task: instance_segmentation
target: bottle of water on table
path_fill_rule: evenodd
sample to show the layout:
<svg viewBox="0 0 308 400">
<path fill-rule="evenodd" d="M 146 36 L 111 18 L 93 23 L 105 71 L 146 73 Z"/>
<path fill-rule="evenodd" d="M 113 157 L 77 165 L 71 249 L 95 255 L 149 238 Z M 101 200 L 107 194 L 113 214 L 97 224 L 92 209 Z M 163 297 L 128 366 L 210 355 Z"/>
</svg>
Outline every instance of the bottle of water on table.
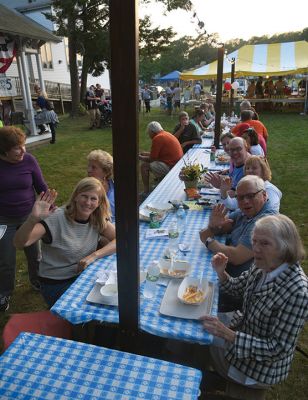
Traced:
<svg viewBox="0 0 308 400">
<path fill-rule="evenodd" d="M 171 252 L 176 253 L 178 249 L 179 237 L 179 231 L 177 221 L 175 221 L 171 223 L 168 229 L 168 236 L 169 238 L 168 247 L 170 251 Z"/>
<path fill-rule="evenodd" d="M 160 272 L 159 264 L 157 260 L 153 260 L 149 266 L 147 271 L 146 280 L 143 293 L 144 297 L 148 298 L 152 298 L 155 296 L 156 292 L 156 288 L 157 282 L 159 278 Z"/>
<path fill-rule="evenodd" d="M 178 232 L 181 233 L 185 231 L 186 225 L 186 214 L 183 205 L 181 204 L 178 209 L 176 213 L 177 220 L 177 224 Z"/>
</svg>

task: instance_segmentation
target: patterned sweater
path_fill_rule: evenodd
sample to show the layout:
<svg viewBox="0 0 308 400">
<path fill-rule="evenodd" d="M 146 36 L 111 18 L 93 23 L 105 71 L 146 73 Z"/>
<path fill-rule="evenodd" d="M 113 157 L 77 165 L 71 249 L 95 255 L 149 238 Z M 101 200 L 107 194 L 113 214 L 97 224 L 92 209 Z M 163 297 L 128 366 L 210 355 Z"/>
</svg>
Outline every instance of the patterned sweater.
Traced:
<svg viewBox="0 0 308 400">
<path fill-rule="evenodd" d="M 220 287 L 229 294 L 244 295 L 243 310 L 235 313 L 231 323 L 230 328 L 236 331 L 236 337 L 235 342 L 229 345 L 226 350 L 225 356 L 228 362 L 243 373 L 261 383 L 272 385 L 278 383 L 287 378 L 299 333 L 308 317 L 308 279 L 298 263 L 290 266 L 272 281 L 262 285 L 260 289 L 256 290 L 257 284 L 262 275 L 262 271 L 254 266 L 249 270 L 244 272 L 237 278 L 231 278 Z"/>
</svg>

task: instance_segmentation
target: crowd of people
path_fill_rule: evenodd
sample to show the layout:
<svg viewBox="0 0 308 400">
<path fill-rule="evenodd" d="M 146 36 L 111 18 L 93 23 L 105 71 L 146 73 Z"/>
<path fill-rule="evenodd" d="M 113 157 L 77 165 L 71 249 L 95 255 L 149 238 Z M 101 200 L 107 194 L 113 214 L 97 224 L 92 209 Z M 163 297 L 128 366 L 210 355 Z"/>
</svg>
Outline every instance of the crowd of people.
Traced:
<svg viewBox="0 0 308 400">
<path fill-rule="evenodd" d="M 205 93 L 202 85 L 198 80 L 194 85 L 188 84 L 183 88 L 181 88 L 178 82 L 172 83 L 174 84 L 168 83 L 166 88 L 158 93 L 158 97 L 161 110 L 163 110 L 169 115 L 171 115 L 173 111 L 176 112 L 180 111 L 182 103 L 184 103 L 184 105 L 188 104 L 190 100 L 195 100 L 200 101 L 202 95 Z M 148 85 L 143 85 L 145 86 L 139 88 L 139 112 L 141 109 L 141 104 L 143 100 L 146 114 L 151 111 L 151 101 L 154 96 L 154 91 L 150 89 Z M 216 87 L 214 81 L 212 81 L 211 84 L 210 92 L 214 94 Z"/>
<path fill-rule="evenodd" d="M 281 190 L 271 182 L 272 174 L 267 158 L 268 131 L 249 102 L 246 100 L 241 103 L 241 120 L 232 130 L 221 135 L 220 140 L 224 150 L 230 157 L 230 166 L 228 170 L 206 173 L 205 180 L 214 187 L 220 190 L 221 202 L 212 208 L 208 225 L 200 231 L 200 239 L 213 255 L 212 262 L 220 280 L 218 316 L 205 316 L 201 319 L 205 329 L 214 335 L 214 341 L 211 347 L 212 363 L 217 372 L 227 380 L 253 389 L 265 389 L 287 378 L 299 333 L 308 316 L 308 280 L 300 265 L 305 253 L 302 243 L 294 223 L 286 216 L 279 213 L 282 194 Z M 207 114 L 207 106 L 202 105 L 191 120 L 186 112 L 179 112 L 179 122 L 172 132 L 165 132 L 159 122 L 151 122 L 148 126 L 148 132 L 152 140 L 152 150 L 145 158 L 141 153 L 141 174 L 144 185 L 143 198 L 149 189 L 149 173 L 152 172 L 156 178 L 163 178 L 182 155 L 181 148 L 185 153 L 195 144 L 200 144 L 202 140 L 201 136 L 208 125 L 206 120 L 212 117 Z M 227 237 L 226 243 L 218 239 L 221 234 Z M 170 164 L 172 155 L 177 157 Z"/>
<path fill-rule="evenodd" d="M 257 80 L 253 79 L 250 81 L 247 90 L 247 98 L 260 98 L 278 96 L 276 97 L 281 97 L 290 95 L 291 93 L 298 92 L 302 89 L 306 90 L 306 83 L 304 78 L 297 83 L 295 79 L 292 79 L 291 83 L 290 83 L 280 75 L 274 83 L 273 77 L 268 77 L 265 81 L 261 75 Z"/>
<path fill-rule="evenodd" d="M 111 123 L 111 101 L 106 98 L 104 90 L 98 82 L 96 85 L 91 85 L 86 92 L 85 99 L 85 105 L 90 117 L 90 125 L 89 129 L 94 129 L 102 127 L 102 119 L 108 119 L 105 122 Z"/>
<path fill-rule="evenodd" d="M 241 103 L 241 121 L 229 132 L 225 132 L 219 137 L 223 148 L 230 158 L 230 167 L 223 171 L 208 172 L 203 179 L 220 191 L 221 202 L 213 207 L 207 224 L 200 232 L 200 240 L 213 255 L 212 263 L 220 282 L 218 316 L 204 316 L 200 322 L 208 332 L 215 336 L 211 350 L 213 366 L 226 379 L 251 388 L 265 389 L 287 378 L 299 333 L 308 316 L 308 280 L 300 265 L 305 253 L 296 227 L 288 217 L 279 213 L 282 191 L 271 182 L 272 173 L 267 158 L 268 131 L 256 112 L 247 100 Z M 36 159 L 25 151 L 25 135 L 20 129 L 13 127 L 0 128 L 0 224 L 7 227 L 0 241 L 0 311 L 7 311 L 14 288 L 16 264 L 16 248 L 24 250 L 28 261 L 29 278 L 33 288 L 40 290 L 49 308 L 56 302 L 89 264 L 116 251 L 114 219 L 115 215 L 113 169 L 113 157 L 104 150 L 92 150 L 87 157 L 87 176 L 77 183 L 67 203 L 59 207 L 54 204 L 58 193 L 48 186 Z M 152 142 L 150 151 L 144 151 L 139 154 L 141 176 L 144 188 L 142 195 L 143 200 L 150 192 L 150 175 L 159 180 L 166 176 L 183 155 L 195 145 L 202 143 L 202 135 L 215 120 L 215 110 L 211 104 L 202 104 L 190 119 L 186 111 L 179 112 L 179 120 L 172 132 L 167 132 L 158 121 L 148 123 L 147 132 Z M 226 243 L 218 239 L 220 235 L 226 236 Z M 94 112 L 91 121 L 95 121 Z"/>
</svg>

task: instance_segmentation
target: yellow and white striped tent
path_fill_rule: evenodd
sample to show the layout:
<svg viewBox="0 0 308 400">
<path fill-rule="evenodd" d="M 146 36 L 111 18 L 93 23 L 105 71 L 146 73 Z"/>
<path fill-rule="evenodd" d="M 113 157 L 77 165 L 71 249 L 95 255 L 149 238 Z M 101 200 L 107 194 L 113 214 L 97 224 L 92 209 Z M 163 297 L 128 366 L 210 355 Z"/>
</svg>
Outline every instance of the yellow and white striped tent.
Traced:
<svg viewBox="0 0 308 400">
<path fill-rule="evenodd" d="M 304 41 L 298 41 L 296 42 L 277 43 L 269 44 L 246 45 L 235 51 L 227 55 L 224 60 L 223 73 L 224 78 L 231 76 L 231 58 L 235 59 L 235 77 L 250 76 L 271 76 L 286 75 L 298 73 L 308 73 L 308 42 Z M 217 61 L 208 64 L 194 70 L 181 73 L 180 80 L 195 80 L 216 78 L 217 72 Z"/>
</svg>

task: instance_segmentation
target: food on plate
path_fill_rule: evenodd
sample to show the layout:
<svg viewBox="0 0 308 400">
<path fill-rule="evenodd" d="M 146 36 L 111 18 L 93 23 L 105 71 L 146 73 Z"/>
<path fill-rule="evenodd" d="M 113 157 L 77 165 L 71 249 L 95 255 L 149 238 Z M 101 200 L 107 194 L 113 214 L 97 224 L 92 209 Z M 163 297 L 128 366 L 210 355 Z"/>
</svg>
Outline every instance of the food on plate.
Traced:
<svg viewBox="0 0 308 400">
<path fill-rule="evenodd" d="M 197 200 L 197 204 L 201 205 L 205 207 L 211 207 L 216 203 L 213 199 L 205 198 L 201 198 Z"/>
<path fill-rule="evenodd" d="M 218 155 L 217 158 L 218 161 L 223 162 L 229 161 L 229 157 L 228 157 L 224 155 Z"/>
<path fill-rule="evenodd" d="M 170 211 L 172 209 L 172 205 L 168 204 L 169 203 L 155 204 L 150 203 L 146 205 L 146 208 L 151 211 L 159 213 L 162 213 Z"/>
<path fill-rule="evenodd" d="M 165 275 L 168 275 L 174 277 L 179 278 L 183 277 L 187 275 L 187 270 L 179 269 L 170 270 L 166 269 L 161 269 L 161 273 Z"/>
<path fill-rule="evenodd" d="M 199 286 L 191 285 L 186 288 L 184 293 L 183 296 L 183 300 L 188 303 L 194 304 L 195 303 L 199 303 L 203 301 L 205 297 L 205 292 L 197 288 Z"/>
</svg>

